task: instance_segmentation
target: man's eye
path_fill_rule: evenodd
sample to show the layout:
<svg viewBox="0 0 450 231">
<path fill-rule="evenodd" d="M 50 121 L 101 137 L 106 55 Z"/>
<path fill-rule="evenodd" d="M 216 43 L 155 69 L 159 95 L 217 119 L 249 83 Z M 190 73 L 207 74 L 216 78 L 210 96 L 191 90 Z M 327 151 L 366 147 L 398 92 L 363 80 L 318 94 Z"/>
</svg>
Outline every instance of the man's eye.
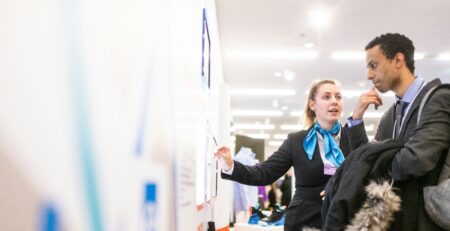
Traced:
<svg viewBox="0 0 450 231">
<path fill-rule="evenodd" d="M 338 100 L 342 99 L 342 96 L 338 95 L 336 97 L 337 101 Z"/>
<path fill-rule="evenodd" d="M 329 96 L 324 96 L 323 99 L 329 99 L 331 97 Z"/>
</svg>

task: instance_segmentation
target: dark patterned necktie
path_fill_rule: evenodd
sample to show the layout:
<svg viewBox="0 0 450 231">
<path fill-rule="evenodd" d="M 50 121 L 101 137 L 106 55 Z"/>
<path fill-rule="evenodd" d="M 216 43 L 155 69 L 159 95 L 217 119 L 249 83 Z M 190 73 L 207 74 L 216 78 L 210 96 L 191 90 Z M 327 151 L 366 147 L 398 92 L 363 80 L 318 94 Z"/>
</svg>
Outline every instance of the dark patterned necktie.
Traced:
<svg viewBox="0 0 450 231">
<path fill-rule="evenodd" d="M 402 121 L 403 113 L 404 109 L 407 105 L 408 104 L 400 100 L 398 100 L 395 107 L 395 138 L 398 138 L 398 134 L 399 136 Z"/>
</svg>

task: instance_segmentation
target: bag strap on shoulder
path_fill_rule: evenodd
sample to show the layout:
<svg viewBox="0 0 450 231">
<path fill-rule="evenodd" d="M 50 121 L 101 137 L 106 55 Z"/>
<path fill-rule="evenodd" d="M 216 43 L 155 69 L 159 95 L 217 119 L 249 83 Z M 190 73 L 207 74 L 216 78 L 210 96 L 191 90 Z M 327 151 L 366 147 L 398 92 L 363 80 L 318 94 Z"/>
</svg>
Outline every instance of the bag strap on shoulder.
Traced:
<svg viewBox="0 0 450 231">
<path fill-rule="evenodd" d="M 450 90 L 450 84 L 440 84 L 442 85 L 435 86 L 428 90 L 422 99 L 421 103 L 420 103 L 417 120 L 417 124 L 418 126 L 421 118 L 421 116 L 422 112 L 425 105 L 431 96 L 437 89 L 446 88 Z"/>
</svg>

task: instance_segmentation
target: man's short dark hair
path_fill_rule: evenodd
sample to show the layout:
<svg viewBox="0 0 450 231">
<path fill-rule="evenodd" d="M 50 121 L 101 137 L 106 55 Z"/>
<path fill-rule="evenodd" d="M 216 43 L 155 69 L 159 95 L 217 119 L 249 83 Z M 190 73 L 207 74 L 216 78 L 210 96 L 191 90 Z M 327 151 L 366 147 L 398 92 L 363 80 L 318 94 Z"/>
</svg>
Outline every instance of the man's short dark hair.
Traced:
<svg viewBox="0 0 450 231">
<path fill-rule="evenodd" d="M 379 45 L 383 53 L 388 59 L 392 60 L 395 56 L 399 52 L 404 55 L 406 64 L 411 73 L 414 73 L 415 68 L 414 63 L 414 52 L 415 48 L 412 41 L 404 35 L 396 33 L 387 33 L 377 37 L 370 42 L 368 44 L 365 48 L 365 50 L 371 49 L 377 45 Z"/>
</svg>

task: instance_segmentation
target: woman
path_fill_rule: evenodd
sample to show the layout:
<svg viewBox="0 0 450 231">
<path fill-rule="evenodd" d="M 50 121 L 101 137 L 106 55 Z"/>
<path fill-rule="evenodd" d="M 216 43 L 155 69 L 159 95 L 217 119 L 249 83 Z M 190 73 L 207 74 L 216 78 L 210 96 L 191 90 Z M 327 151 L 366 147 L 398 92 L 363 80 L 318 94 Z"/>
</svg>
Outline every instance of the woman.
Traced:
<svg viewBox="0 0 450 231">
<path fill-rule="evenodd" d="M 343 106 L 341 90 L 336 81 L 330 80 L 322 80 L 312 84 L 305 108 L 305 124 L 309 129 L 289 134 L 287 138 L 275 153 L 267 160 L 256 166 L 247 166 L 232 160 L 229 147 L 220 147 L 215 154 L 219 161 L 222 171 L 222 178 L 231 180 L 250 185 L 269 185 L 288 171 L 292 165 L 294 169 L 296 190 L 287 210 L 285 219 L 284 230 L 299 230 L 303 227 L 310 227 L 321 228 L 321 212 L 322 199 L 320 195 L 329 179 L 343 162 L 351 149 L 356 148 L 350 146 L 345 133 L 346 128 L 342 128 L 338 121 L 341 116 Z"/>
</svg>

